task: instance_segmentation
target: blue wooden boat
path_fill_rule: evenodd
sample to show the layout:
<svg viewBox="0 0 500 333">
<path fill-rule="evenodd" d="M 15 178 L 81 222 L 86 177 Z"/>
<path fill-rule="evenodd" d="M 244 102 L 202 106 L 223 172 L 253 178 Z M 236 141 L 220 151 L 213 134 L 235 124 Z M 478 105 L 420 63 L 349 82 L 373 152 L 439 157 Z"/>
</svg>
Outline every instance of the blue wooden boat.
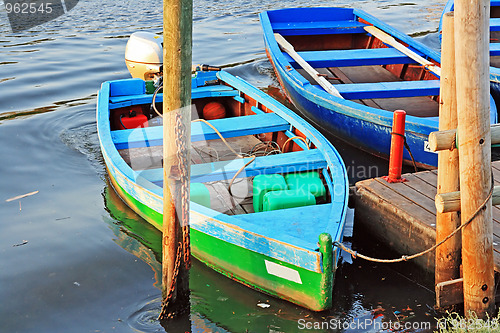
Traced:
<svg viewBox="0 0 500 333">
<path fill-rule="evenodd" d="M 287 96 L 304 115 L 321 129 L 326 130 L 357 147 L 383 157 L 389 156 L 393 111 L 401 109 L 406 111 L 406 139 L 419 167 L 430 168 L 437 166 L 437 155 L 426 148 L 428 133 L 438 130 L 439 92 L 440 87 L 439 74 L 440 54 L 436 52 L 361 10 L 346 8 L 292 8 L 262 12 L 260 16 L 267 55 Z M 497 117 L 496 106 L 491 103 L 491 122 L 496 123 Z M 321 76 L 333 87 L 328 90 L 319 84 Z M 277 41 L 283 38 L 292 46 L 279 45 Z M 410 156 L 406 150 L 403 156 L 406 162 L 410 162 Z M 307 70 L 309 64 L 314 71 Z M 292 56 L 294 50 L 298 56 Z"/>
<path fill-rule="evenodd" d="M 490 3 L 490 83 L 491 93 L 497 104 L 500 103 L 500 1 L 496 0 L 492 0 Z M 454 0 L 448 0 L 444 8 L 439 25 L 439 32 L 442 33 L 442 25 L 443 15 L 446 13 L 454 10 Z"/>
<path fill-rule="evenodd" d="M 191 123 L 191 187 L 190 220 L 191 249 L 193 256 L 222 274 L 255 289 L 316 311 L 331 308 L 333 281 L 340 250 L 330 242 L 342 240 L 348 200 L 348 183 L 345 167 L 338 152 L 319 132 L 294 113 L 243 80 L 224 71 L 216 72 L 199 72 L 192 77 L 192 100 L 198 111 L 193 116 L 203 118 L 205 106 L 215 102 L 224 108 L 224 116 L 207 121 L 214 126 L 235 150 L 252 157 L 237 157 L 225 154 L 228 150 L 212 127 L 202 122 Z M 146 83 L 142 78 L 104 82 L 98 94 L 97 111 L 97 126 L 101 148 L 111 184 L 124 202 L 156 228 L 162 230 L 162 199 L 163 195 L 162 144 L 163 129 L 151 111 L 153 95 L 146 93 Z M 227 187 L 229 180 L 237 175 L 231 192 Z M 135 117 L 147 118 L 146 124 L 135 123 Z M 134 123 L 143 127 L 129 128 Z M 156 101 L 163 100 L 160 93 Z"/>
</svg>

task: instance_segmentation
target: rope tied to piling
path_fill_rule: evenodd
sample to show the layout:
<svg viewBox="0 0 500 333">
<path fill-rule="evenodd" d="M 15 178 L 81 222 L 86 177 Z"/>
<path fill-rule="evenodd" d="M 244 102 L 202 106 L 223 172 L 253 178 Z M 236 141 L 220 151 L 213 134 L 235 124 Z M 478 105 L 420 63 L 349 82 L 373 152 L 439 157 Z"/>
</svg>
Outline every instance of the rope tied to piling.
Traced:
<svg viewBox="0 0 500 333">
<path fill-rule="evenodd" d="M 406 261 L 411 260 L 424 255 L 428 253 L 433 251 L 455 235 L 460 231 L 467 226 L 474 220 L 481 210 L 485 209 L 488 202 L 492 197 L 494 188 L 494 181 L 493 172 L 491 172 L 491 186 L 488 194 L 486 198 L 483 202 L 466 222 L 462 224 L 445 238 L 431 247 L 425 250 L 415 254 L 411 255 L 403 255 L 399 258 L 391 259 L 381 259 L 375 258 L 358 253 L 358 252 L 348 248 L 342 243 L 335 240 L 332 244 L 340 248 L 344 251 L 350 254 L 355 258 L 359 257 L 360 258 L 368 261 L 380 263 L 397 263 Z"/>
<path fill-rule="evenodd" d="M 449 149 L 449 151 L 454 151 L 452 150 L 456 149 L 457 141 L 457 139 L 456 134 L 453 140 Z"/>
<path fill-rule="evenodd" d="M 391 135 L 395 135 L 399 136 L 403 138 L 403 143 L 405 148 L 408 152 L 411 158 L 412 162 L 415 172 L 418 172 L 418 170 L 414 157 L 408 144 L 406 139 L 406 135 L 399 133 L 395 132 L 391 132 Z"/>
</svg>

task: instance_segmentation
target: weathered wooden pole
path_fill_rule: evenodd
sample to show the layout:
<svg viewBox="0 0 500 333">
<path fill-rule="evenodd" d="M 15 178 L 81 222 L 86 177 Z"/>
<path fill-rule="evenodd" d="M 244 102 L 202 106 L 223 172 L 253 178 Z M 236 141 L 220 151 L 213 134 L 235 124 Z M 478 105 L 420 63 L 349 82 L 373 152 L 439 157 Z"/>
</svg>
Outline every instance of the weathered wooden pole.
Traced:
<svg viewBox="0 0 500 333">
<path fill-rule="evenodd" d="M 163 298 L 162 309 L 159 319 L 167 319 L 175 317 L 182 310 L 189 306 L 189 288 L 188 284 L 189 254 L 189 195 L 191 96 L 192 31 L 192 0 L 164 0 L 163 5 L 163 140 L 163 164 L 164 169 L 163 202 L 162 283 Z"/>
<path fill-rule="evenodd" d="M 444 193 L 436 195 L 435 204 L 437 212 L 455 212 L 460 211 L 461 207 L 461 203 L 460 192 L 456 191 L 457 192 L 452 192 Z M 500 205 L 500 186 L 495 186 L 492 195 L 491 200 L 493 206 Z"/>
<path fill-rule="evenodd" d="M 450 129 L 452 130 L 432 132 L 429 135 L 429 147 L 431 151 L 435 151 L 448 150 L 452 145 L 455 141 L 459 141 L 461 139 L 456 136 L 456 129 Z M 500 124 L 492 124 L 490 128 L 491 130 L 491 144 L 500 144 Z"/>
<path fill-rule="evenodd" d="M 443 27 L 441 61 L 439 127 L 439 131 L 456 129 L 458 124 L 457 115 L 456 92 L 455 60 L 454 25 L 453 12 L 449 12 L 444 15 L 443 20 Z M 435 266 L 435 278 L 436 290 L 438 284 L 444 282 L 460 278 L 461 250 L 461 241 L 460 233 L 447 241 L 436 249 Z M 459 166 L 458 149 L 452 150 L 443 150 L 438 153 L 438 167 L 437 194 L 444 193 L 459 191 Z M 457 212 L 443 213 L 436 212 L 436 243 L 440 242 L 460 226 L 460 218 Z"/>
<path fill-rule="evenodd" d="M 486 199 L 491 188 L 491 153 L 489 75 L 489 19 L 490 7 L 489 0 L 455 0 L 455 28 L 457 99 L 459 148 L 459 158 L 462 224 L 469 220 Z M 494 266 L 493 257 L 491 201 L 490 199 L 469 225 L 462 230 L 462 248 L 464 303 L 465 314 L 469 316 L 474 313 L 481 318 L 494 314 Z"/>
</svg>

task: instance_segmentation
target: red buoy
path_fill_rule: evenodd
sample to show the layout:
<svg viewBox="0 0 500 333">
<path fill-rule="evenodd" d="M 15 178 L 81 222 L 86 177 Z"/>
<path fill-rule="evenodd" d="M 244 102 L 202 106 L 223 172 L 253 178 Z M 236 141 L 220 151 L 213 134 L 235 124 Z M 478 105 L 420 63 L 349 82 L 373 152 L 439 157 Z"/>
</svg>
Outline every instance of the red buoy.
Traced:
<svg viewBox="0 0 500 333">
<path fill-rule="evenodd" d="M 215 102 L 208 102 L 204 107 L 202 112 L 203 116 L 204 119 L 208 120 L 221 119 L 225 117 L 226 116 L 226 112 L 225 108 L 221 103 Z"/>
</svg>

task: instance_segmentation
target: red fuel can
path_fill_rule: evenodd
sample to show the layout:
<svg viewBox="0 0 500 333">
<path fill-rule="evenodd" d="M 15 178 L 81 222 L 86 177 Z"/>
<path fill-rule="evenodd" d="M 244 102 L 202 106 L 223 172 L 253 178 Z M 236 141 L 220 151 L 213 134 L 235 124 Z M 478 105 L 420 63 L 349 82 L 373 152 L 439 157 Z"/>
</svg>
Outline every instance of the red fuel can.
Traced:
<svg viewBox="0 0 500 333">
<path fill-rule="evenodd" d="M 116 110 L 113 116 L 113 121 L 115 125 L 115 128 L 120 129 L 130 129 L 143 127 L 148 127 L 147 118 L 143 113 L 141 106 L 133 106 L 119 110 Z"/>
</svg>

